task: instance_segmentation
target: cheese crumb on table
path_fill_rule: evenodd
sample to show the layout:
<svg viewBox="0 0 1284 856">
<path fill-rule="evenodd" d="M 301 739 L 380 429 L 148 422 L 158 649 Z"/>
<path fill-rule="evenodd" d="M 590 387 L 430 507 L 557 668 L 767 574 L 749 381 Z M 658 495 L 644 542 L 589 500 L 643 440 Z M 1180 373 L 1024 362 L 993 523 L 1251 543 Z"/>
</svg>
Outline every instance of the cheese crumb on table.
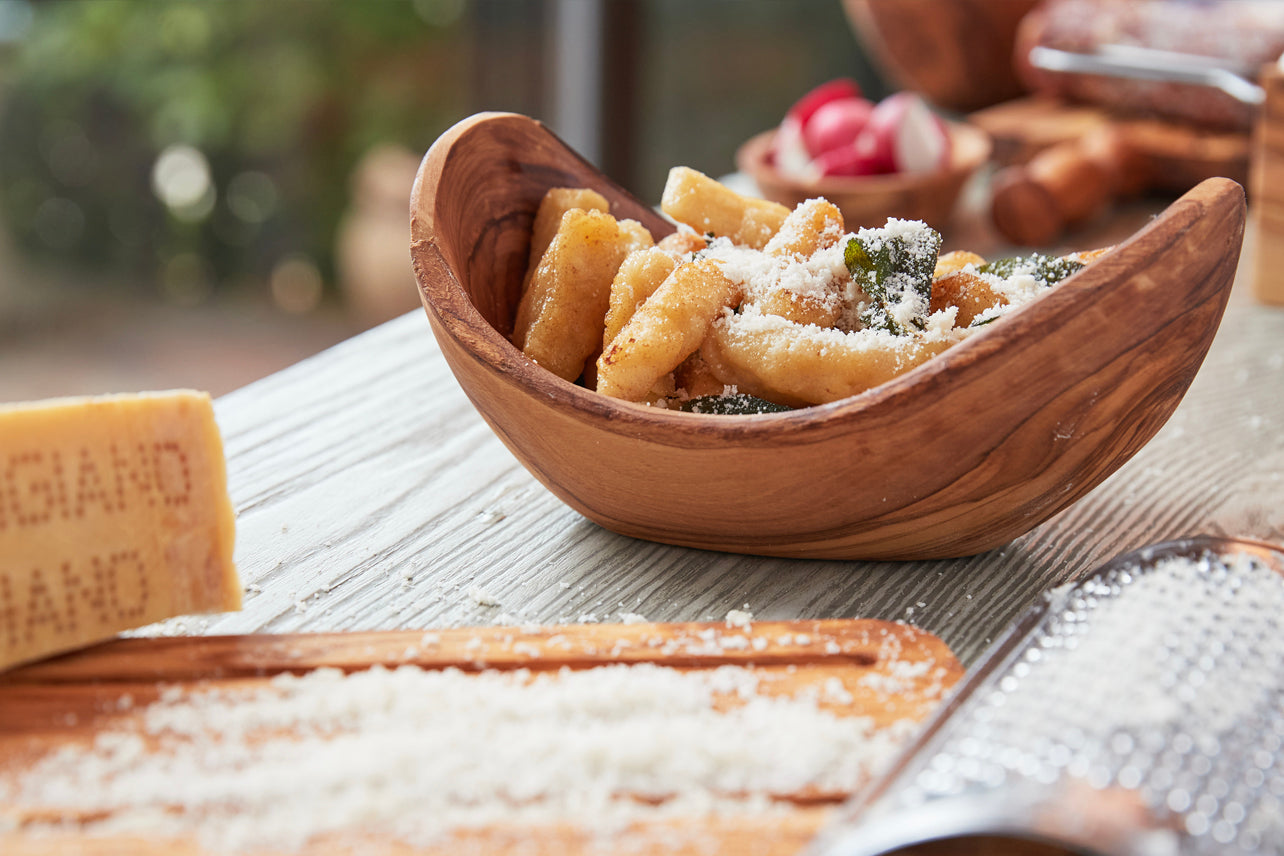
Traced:
<svg viewBox="0 0 1284 856">
<path fill-rule="evenodd" d="M 487 591 L 478 586 L 471 586 L 468 590 L 468 597 L 479 606 L 490 607 L 500 606 L 501 604 L 498 599 Z"/>
</svg>

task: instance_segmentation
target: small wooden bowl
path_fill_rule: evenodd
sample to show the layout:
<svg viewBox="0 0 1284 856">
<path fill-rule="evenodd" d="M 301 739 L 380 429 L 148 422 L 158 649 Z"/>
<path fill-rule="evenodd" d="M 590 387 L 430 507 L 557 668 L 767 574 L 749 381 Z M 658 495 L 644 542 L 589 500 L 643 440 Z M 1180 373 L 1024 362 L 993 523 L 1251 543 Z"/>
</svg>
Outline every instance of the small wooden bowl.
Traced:
<svg viewBox="0 0 1284 856">
<path fill-rule="evenodd" d="M 956 112 L 969 112 L 1023 95 L 1024 87 L 1014 67 L 1014 51 L 1021 22 L 1041 0 L 843 0 L 842 6 L 858 38 L 876 64 L 897 88 L 912 89 L 921 93 L 940 108 Z"/>
<path fill-rule="evenodd" d="M 905 173 L 852 177 L 831 177 L 805 182 L 782 176 L 769 161 L 775 131 L 767 131 L 748 140 L 737 150 L 735 159 L 738 169 L 753 179 L 764 197 L 792 207 L 808 199 L 822 196 L 838 206 L 849 229 L 883 226 L 889 217 L 923 221 L 940 231 L 947 225 L 963 187 L 972 174 L 989 158 L 992 147 L 988 134 L 975 126 L 958 123 L 948 123 L 952 146 L 950 165 L 944 170 L 928 173 Z"/>
<path fill-rule="evenodd" d="M 1244 191 L 1230 180 L 1210 179 L 1181 198 L 1136 235 L 1048 293 L 936 358 L 883 386 L 833 404 L 758 416 L 714 416 L 667 411 L 611 399 L 562 380 L 531 362 L 507 341 L 526 265 L 534 213 L 545 190 L 558 186 L 591 186 L 611 201 L 615 215 L 639 219 L 659 236 L 673 229 L 662 217 L 615 185 L 532 118 L 492 112 L 461 121 L 436 142 L 421 163 L 411 202 L 412 258 L 423 302 L 441 349 L 465 392 L 510 451 L 552 492 L 589 519 L 617 532 L 649 540 L 738 553 L 841 559 L 915 559 L 966 556 L 1003 545 L 1070 505 L 1124 463 L 1158 431 L 1185 394 L 1217 330 L 1236 269 L 1245 215 Z"/>
</svg>

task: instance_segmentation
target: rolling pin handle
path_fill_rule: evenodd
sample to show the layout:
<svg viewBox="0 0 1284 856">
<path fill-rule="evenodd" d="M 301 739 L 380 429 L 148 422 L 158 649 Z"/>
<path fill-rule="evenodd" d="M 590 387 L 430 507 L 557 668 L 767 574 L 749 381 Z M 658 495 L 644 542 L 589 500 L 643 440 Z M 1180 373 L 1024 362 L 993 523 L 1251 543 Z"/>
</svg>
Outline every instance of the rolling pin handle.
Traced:
<svg viewBox="0 0 1284 856">
<path fill-rule="evenodd" d="M 991 214 L 994 225 L 1002 236 L 1018 245 L 1036 247 L 1050 245 L 1066 230 L 1089 220 L 1103 211 L 1123 188 L 1125 153 L 1117 134 L 1103 130 L 1081 139 L 1058 144 L 1038 153 L 1026 164 L 1004 168 L 997 173 L 992 185 Z"/>
</svg>

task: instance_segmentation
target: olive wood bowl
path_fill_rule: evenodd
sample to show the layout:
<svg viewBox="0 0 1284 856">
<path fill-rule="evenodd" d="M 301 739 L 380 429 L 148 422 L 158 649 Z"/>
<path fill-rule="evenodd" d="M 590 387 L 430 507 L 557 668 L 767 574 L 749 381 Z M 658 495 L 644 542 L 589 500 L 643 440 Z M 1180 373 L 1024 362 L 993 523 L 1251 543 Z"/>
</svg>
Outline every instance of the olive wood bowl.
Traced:
<svg viewBox="0 0 1284 856">
<path fill-rule="evenodd" d="M 1200 365 L 1221 319 L 1235 271 L 1245 216 L 1244 191 L 1231 180 L 1209 179 L 1185 195 L 1137 234 L 1046 294 L 900 378 L 849 399 L 789 412 L 748 416 L 703 415 L 669 411 L 612 399 L 562 380 L 531 362 L 507 340 L 527 260 L 533 215 L 545 190 L 557 186 L 588 186 L 608 197 L 617 216 L 637 218 L 660 236 L 673 228 L 660 215 L 609 180 L 536 121 L 519 115 L 488 113 L 465 119 L 442 135 L 425 156 L 414 184 L 411 206 L 412 259 L 423 303 L 444 356 L 475 407 L 522 464 L 553 493 L 584 516 L 615 532 L 659 542 L 747 554 L 846 559 L 909 559 L 959 557 L 998 547 L 1027 532 L 1091 490 L 1141 448 L 1171 416 Z"/>
<path fill-rule="evenodd" d="M 1014 51 L 1023 19 L 1041 0 L 843 0 L 842 6 L 857 37 L 878 68 L 897 88 L 918 90 L 939 108 L 955 112 L 969 112 L 1020 96 L 1026 90 L 1014 66 Z"/>
<path fill-rule="evenodd" d="M 738 169 L 752 178 L 764 197 L 791 207 L 812 198 L 824 197 L 840 209 L 848 229 L 883 226 L 889 217 L 923 221 L 939 230 L 945 228 L 967 181 L 992 153 L 992 143 L 987 133 L 976 126 L 951 122 L 945 126 L 952 142 L 949 163 L 942 169 L 930 172 L 884 174 L 864 176 L 834 176 L 803 181 L 778 173 L 770 159 L 775 131 L 767 131 L 752 137 L 736 150 L 735 161 Z"/>
</svg>

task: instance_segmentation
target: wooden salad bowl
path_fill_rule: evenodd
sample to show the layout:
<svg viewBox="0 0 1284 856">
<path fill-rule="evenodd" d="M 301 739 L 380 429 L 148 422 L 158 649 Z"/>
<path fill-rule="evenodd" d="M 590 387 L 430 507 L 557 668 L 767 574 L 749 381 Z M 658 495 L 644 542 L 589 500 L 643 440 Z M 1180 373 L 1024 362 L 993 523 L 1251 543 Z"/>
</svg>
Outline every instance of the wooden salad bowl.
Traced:
<svg viewBox="0 0 1284 856">
<path fill-rule="evenodd" d="M 923 221 L 939 230 L 947 226 L 965 183 L 990 156 L 992 144 L 987 132 L 972 125 L 951 122 L 946 125 L 951 141 L 950 161 L 945 168 L 932 172 L 883 174 L 866 176 L 836 176 L 804 181 L 779 174 L 770 159 L 775 131 L 766 131 L 751 138 L 738 148 L 735 157 L 737 168 L 754 180 L 763 196 L 792 208 L 808 199 L 823 197 L 838 206 L 849 229 L 883 226 L 889 217 Z"/>
<path fill-rule="evenodd" d="M 836 559 L 911 559 L 960 557 L 996 548 L 1027 532 L 1088 492 L 1137 452 L 1170 417 L 1197 372 L 1220 322 L 1236 268 L 1245 218 L 1244 193 L 1232 180 L 1210 179 L 1183 196 L 1138 233 L 1044 295 L 898 379 L 845 400 L 782 413 L 732 417 L 675 412 L 612 399 L 562 380 L 533 363 L 508 341 L 529 250 L 532 219 L 544 191 L 555 186 L 590 186 L 611 201 L 614 215 L 638 219 L 659 237 L 673 229 L 666 220 L 608 179 L 536 121 L 519 115 L 488 113 L 465 119 L 442 135 L 421 162 L 411 201 L 412 260 L 426 312 L 442 351 L 465 392 L 502 441 L 539 481 L 576 511 L 612 531 L 654 541 L 736 553 Z"/>
</svg>

